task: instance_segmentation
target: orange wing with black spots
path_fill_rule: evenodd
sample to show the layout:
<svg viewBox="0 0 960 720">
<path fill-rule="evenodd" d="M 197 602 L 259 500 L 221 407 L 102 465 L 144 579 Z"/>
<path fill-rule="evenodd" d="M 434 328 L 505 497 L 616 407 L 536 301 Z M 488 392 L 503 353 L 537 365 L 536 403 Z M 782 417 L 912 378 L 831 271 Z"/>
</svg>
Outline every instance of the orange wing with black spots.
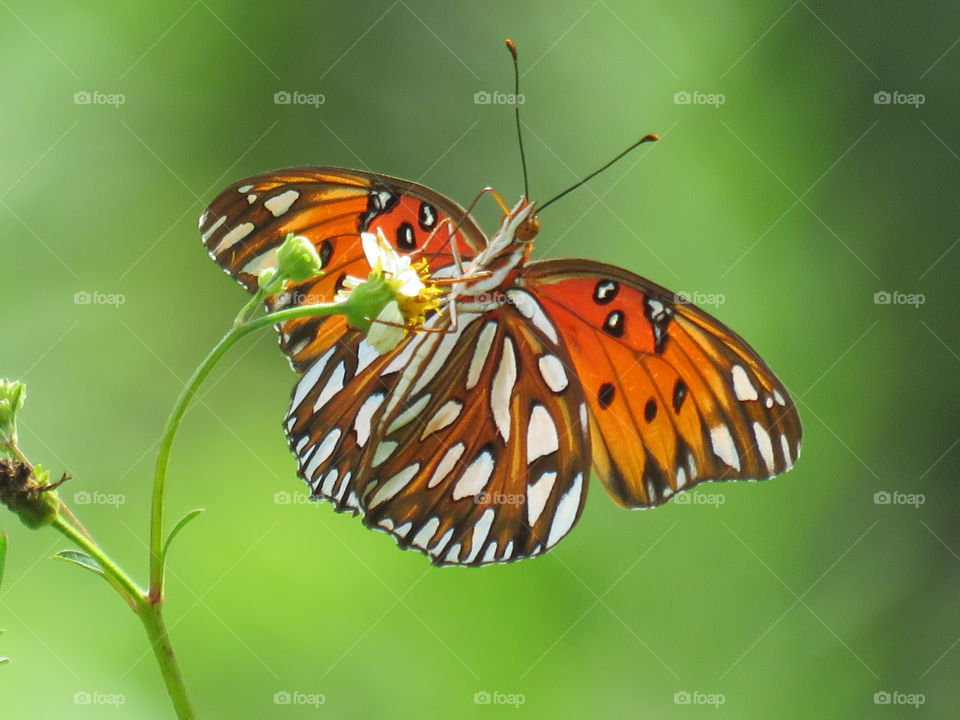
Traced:
<svg viewBox="0 0 960 720">
<path fill-rule="evenodd" d="M 782 383 L 744 340 L 713 317 L 652 282 L 620 268 L 587 260 L 562 259 L 528 263 L 523 272 L 523 281 L 540 301 L 562 334 L 589 406 L 593 464 L 612 496 L 628 508 L 660 504 L 677 492 L 705 480 L 766 479 L 790 469 L 800 453 L 801 423 L 793 403 Z"/>
<path fill-rule="evenodd" d="M 346 275 L 364 277 L 370 272 L 361 247 L 360 233 L 382 231 L 401 254 L 416 253 L 428 259 L 434 270 L 454 263 L 454 245 L 462 259 L 469 260 L 487 244 L 483 232 L 458 204 L 416 183 L 373 173 L 326 167 L 302 167 L 260 174 L 236 182 L 219 194 L 200 218 L 201 238 L 214 260 L 249 291 L 256 291 L 259 271 L 276 265 L 276 252 L 288 233 L 305 236 L 313 242 L 322 260 L 324 274 L 267 300 L 271 309 L 332 301 Z M 281 327 L 281 346 L 298 372 L 303 372 L 309 364 L 329 349 L 348 329 L 342 315 L 305 317 L 289 321 Z"/>
</svg>

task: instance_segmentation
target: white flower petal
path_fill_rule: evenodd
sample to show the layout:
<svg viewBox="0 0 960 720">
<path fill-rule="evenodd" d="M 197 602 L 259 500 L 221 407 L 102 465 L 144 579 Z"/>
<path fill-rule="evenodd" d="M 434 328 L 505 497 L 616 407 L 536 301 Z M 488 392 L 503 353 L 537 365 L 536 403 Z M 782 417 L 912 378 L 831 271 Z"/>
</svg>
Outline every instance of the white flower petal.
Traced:
<svg viewBox="0 0 960 720">
<path fill-rule="evenodd" d="M 396 301 L 390 301 L 381 311 L 369 329 L 366 340 L 378 353 L 383 354 L 392 350 L 398 346 L 406 332 L 405 328 L 384 324 L 383 321 L 402 325 L 405 321 Z"/>
<path fill-rule="evenodd" d="M 377 236 L 374 233 L 364 232 L 361 235 L 361 244 L 367 261 L 371 268 L 375 267 L 380 257 L 380 248 Z"/>
<path fill-rule="evenodd" d="M 398 292 L 403 295 L 409 297 L 415 297 L 426 287 L 415 271 L 410 271 L 402 275 L 396 276 L 396 280 L 400 282 Z"/>
</svg>

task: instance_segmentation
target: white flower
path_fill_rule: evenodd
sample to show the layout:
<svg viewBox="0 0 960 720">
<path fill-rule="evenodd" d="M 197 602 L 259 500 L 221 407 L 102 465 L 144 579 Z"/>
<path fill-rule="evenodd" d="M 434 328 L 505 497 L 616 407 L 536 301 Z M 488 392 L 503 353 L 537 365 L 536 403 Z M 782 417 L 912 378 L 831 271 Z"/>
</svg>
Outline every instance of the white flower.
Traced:
<svg viewBox="0 0 960 720">
<path fill-rule="evenodd" d="M 367 232 L 361 233 L 361 242 L 367 260 L 371 268 L 375 269 L 379 267 L 385 275 L 392 278 L 394 287 L 397 292 L 408 297 L 416 297 L 425 287 L 416 269 L 412 267 L 410 257 L 406 255 L 401 256 L 387 240 L 381 228 L 377 228 L 377 234 Z"/>
<path fill-rule="evenodd" d="M 412 263 L 409 255 L 400 255 L 386 238 L 382 230 L 378 228 L 376 233 L 361 232 L 361 244 L 371 271 L 365 280 L 348 275 L 343 280 L 334 300 L 345 305 L 348 324 L 367 333 L 367 341 L 382 354 L 397 347 L 408 331 L 420 329 L 429 313 L 439 311 L 443 289 L 430 281 L 429 266 L 424 258 Z"/>
</svg>

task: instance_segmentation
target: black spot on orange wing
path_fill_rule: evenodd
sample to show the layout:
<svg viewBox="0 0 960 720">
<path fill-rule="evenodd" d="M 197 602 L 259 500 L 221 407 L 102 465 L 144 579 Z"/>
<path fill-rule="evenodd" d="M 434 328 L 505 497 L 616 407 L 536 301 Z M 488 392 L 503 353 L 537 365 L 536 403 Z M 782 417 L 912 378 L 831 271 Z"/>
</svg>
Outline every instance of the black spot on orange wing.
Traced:
<svg viewBox="0 0 960 720">
<path fill-rule="evenodd" d="M 609 383 L 605 383 L 599 388 L 598 397 L 598 402 L 602 408 L 606 408 L 610 406 L 613 401 L 615 394 L 615 388 L 613 384 Z"/>
</svg>

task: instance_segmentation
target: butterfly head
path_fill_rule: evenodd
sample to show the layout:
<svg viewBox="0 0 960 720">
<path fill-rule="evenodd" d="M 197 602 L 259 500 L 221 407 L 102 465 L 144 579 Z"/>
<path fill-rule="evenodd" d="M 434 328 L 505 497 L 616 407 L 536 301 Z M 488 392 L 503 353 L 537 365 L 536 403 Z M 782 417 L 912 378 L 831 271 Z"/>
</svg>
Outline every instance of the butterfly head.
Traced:
<svg viewBox="0 0 960 720">
<path fill-rule="evenodd" d="M 540 220 L 536 213 L 536 209 L 531 201 L 523 201 L 529 209 L 523 220 L 515 227 L 514 234 L 514 239 L 519 242 L 532 242 L 540 231 Z"/>
<path fill-rule="evenodd" d="M 536 207 L 534 202 L 529 200 L 522 195 L 520 199 L 505 216 L 498 237 L 504 240 L 508 240 L 510 244 L 515 243 L 530 243 L 540 232 L 540 220 L 536 213 Z"/>
</svg>

